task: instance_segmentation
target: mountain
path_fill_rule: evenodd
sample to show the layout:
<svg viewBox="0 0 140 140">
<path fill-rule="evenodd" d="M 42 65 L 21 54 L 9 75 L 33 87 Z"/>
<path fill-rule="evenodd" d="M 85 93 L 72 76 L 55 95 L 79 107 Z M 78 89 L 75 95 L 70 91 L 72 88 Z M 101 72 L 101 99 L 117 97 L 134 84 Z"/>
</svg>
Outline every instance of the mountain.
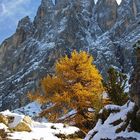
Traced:
<svg viewBox="0 0 140 140">
<path fill-rule="evenodd" d="M 55 3 L 51 0 L 42 0 L 41 4 L 39 7 L 33 23 L 28 16 L 20 20 L 15 33 L 9 38 L 3 41 L 0 48 L 0 110 L 9 109 L 14 109 L 22 106 L 29 102 L 26 95 L 28 91 L 34 91 L 39 85 L 39 80 L 48 74 L 52 74 L 54 71 L 54 62 L 60 57 L 66 54 L 70 54 L 72 50 L 85 50 L 91 53 L 94 57 L 96 65 L 99 69 L 104 78 L 106 78 L 106 71 L 110 66 L 114 66 L 124 72 L 130 74 L 132 70 L 135 59 L 133 53 L 133 46 L 140 38 L 140 0 L 123 0 L 119 6 L 115 0 L 100 0 L 95 4 L 93 0 L 56 0 Z"/>
</svg>

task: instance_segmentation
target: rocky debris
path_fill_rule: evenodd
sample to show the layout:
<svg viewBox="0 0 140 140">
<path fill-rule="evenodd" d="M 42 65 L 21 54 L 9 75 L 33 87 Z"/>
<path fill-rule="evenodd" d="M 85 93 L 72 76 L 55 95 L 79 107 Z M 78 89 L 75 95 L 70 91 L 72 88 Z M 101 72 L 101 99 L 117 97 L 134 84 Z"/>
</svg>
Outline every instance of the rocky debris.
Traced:
<svg viewBox="0 0 140 140">
<path fill-rule="evenodd" d="M 12 109 L 18 108 L 30 102 L 25 94 L 29 91 L 34 91 L 39 85 L 39 80 L 48 74 L 52 74 L 54 71 L 54 62 L 60 57 L 66 54 L 70 54 L 72 50 L 85 50 L 90 52 L 94 56 L 96 65 L 99 69 L 104 78 L 106 78 L 106 72 L 109 67 L 113 65 L 122 71 L 130 74 L 134 62 L 133 45 L 140 37 L 140 28 L 139 19 L 140 15 L 139 0 L 124 0 L 119 6 L 115 0 L 100 0 L 95 4 L 93 0 L 83 0 L 77 1 L 73 0 L 69 1 L 65 0 L 58 0 L 55 4 L 50 0 L 42 0 L 40 7 L 38 9 L 37 14 L 33 22 L 30 21 L 29 17 L 25 17 L 19 22 L 16 33 L 2 43 L 0 49 L 0 110 Z"/>
</svg>

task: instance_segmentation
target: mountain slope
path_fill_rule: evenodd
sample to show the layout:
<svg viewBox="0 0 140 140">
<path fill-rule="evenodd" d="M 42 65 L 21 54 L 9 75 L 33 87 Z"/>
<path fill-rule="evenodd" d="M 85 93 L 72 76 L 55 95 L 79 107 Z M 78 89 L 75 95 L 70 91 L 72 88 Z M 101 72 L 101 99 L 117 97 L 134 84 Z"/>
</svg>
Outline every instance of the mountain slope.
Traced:
<svg viewBox="0 0 140 140">
<path fill-rule="evenodd" d="M 19 22 L 16 33 L 2 43 L 0 50 L 0 106 L 1 110 L 8 109 L 14 109 L 22 106 L 29 102 L 26 96 L 25 96 L 28 91 L 32 91 L 39 86 L 39 79 L 54 71 L 54 64 L 57 59 L 65 54 L 69 55 L 72 50 L 85 50 L 90 52 L 95 58 L 95 63 L 105 78 L 107 69 L 112 65 L 126 73 L 131 73 L 131 68 L 134 62 L 132 45 L 140 38 L 140 0 L 123 0 L 119 6 L 115 0 L 100 0 L 95 4 L 93 0 L 77 0 L 79 1 L 71 0 L 72 1 L 62 0 L 56 1 L 55 6 L 52 0 L 42 0 L 40 7 L 39 7 L 35 18 L 33 22 L 30 21 L 29 17 L 25 17 Z"/>
</svg>

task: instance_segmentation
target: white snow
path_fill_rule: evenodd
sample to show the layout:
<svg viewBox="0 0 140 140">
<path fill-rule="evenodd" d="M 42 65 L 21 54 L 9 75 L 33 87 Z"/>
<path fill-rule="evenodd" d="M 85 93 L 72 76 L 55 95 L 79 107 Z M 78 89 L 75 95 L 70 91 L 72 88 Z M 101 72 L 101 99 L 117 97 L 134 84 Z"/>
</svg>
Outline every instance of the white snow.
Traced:
<svg viewBox="0 0 140 140">
<path fill-rule="evenodd" d="M 25 106 L 14 110 L 13 112 L 20 114 L 24 114 L 29 116 L 32 117 L 36 116 L 42 111 L 41 106 L 40 104 L 36 102 L 31 102 L 33 103 L 29 103 L 29 104 Z"/>
<path fill-rule="evenodd" d="M 130 74 L 127 74 L 127 80 L 125 88 L 125 92 L 128 93 L 131 85 L 129 83 L 130 78 Z"/>
<path fill-rule="evenodd" d="M 122 1 L 123 0 L 121 0 L 116 0 L 118 4 L 119 6 Z M 99 1 L 98 0 L 94 0 L 95 4 Z"/>
<path fill-rule="evenodd" d="M 30 132 L 24 132 L 26 131 L 18 132 L 16 131 L 12 133 L 12 132 L 9 131 L 8 134 L 8 138 L 15 140 L 15 139 L 26 140 L 56 140 L 60 140 L 56 135 L 62 134 L 63 135 L 67 136 L 79 131 L 79 128 L 78 128 L 71 126 L 66 125 L 59 123 L 43 123 L 32 121 L 32 125 L 30 125 L 30 127 L 32 131 Z M 12 128 L 14 127 L 21 122 L 25 116 L 10 112 L 9 110 L 5 110 L 7 111 L 0 112 L 2 114 L 5 116 L 10 116 L 14 117 L 14 121 L 12 123 L 8 124 L 8 127 L 2 123 L 0 123 L 0 129 L 2 129 L 9 130 L 6 128 Z"/>
<path fill-rule="evenodd" d="M 52 0 L 52 1 L 55 6 L 55 3 L 56 5 L 55 0 Z"/>
<path fill-rule="evenodd" d="M 0 123 L 0 129 L 5 129 L 6 131 L 8 127 L 6 125 L 2 123 Z"/>
<path fill-rule="evenodd" d="M 72 134 L 78 131 L 79 131 L 79 129 L 75 127 L 71 127 L 67 126 L 65 128 L 63 124 L 59 124 L 45 123 L 47 124 L 43 123 L 45 124 L 37 123 L 35 122 L 33 127 L 32 128 L 32 132 L 14 132 L 13 135 L 12 133 L 10 138 L 13 139 L 30 140 L 34 139 L 39 140 L 62 140 L 54 135 L 59 134 L 63 134 L 67 135 Z"/>
<path fill-rule="evenodd" d="M 67 136 L 68 135 L 73 134 L 78 131 L 79 131 L 79 129 L 75 127 L 68 126 L 64 126 L 64 124 L 60 124 L 46 123 L 33 122 L 33 124 L 31 128 L 33 130 L 30 132 L 15 132 L 11 134 L 10 132 L 11 137 L 9 138 L 14 139 L 29 140 L 34 140 L 32 139 L 41 140 L 39 139 L 44 140 L 61 140 L 55 135 L 58 134 L 63 134 Z"/>
<path fill-rule="evenodd" d="M 119 110 L 120 108 L 120 106 L 116 105 L 106 105 L 104 108 L 108 110 Z"/>
<path fill-rule="evenodd" d="M 104 123 L 103 124 L 101 119 L 99 119 L 96 125 L 88 134 L 85 139 L 86 140 L 97 140 L 104 139 L 108 138 L 113 140 L 114 139 L 117 137 L 122 137 L 120 136 L 127 137 L 132 137 L 138 139 L 140 138 L 140 133 L 134 132 L 128 132 L 128 130 L 126 130 L 120 133 L 117 133 L 115 132 L 117 128 L 121 127 L 122 123 L 118 124 L 120 125 L 114 126 L 112 124 L 110 124 L 116 120 L 120 120 L 119 119 L 123 120 L 123 123 L 126 119 L 126 117 L 127 113 L 132 111 L 134 107 L 134 103 L 130 102 L 129 102 L 124 105 L 124 106 L 108 105 L 104 108 L 109 109 L 114 109 L 112 110 L 120 109 L 120 111 L 116 113 L 111 113 L 109 117 L 106 119 Z M 94 136 L 93 138 L 92 136 L 94 132 L 97 132 Z M 100 113 L 102 112 L 101 110 Z"/>
<path fill-rule="evenodd" d="M 41 130 L 40 132 L 40 130 L 36 130 L 36 131 L 30 133 L 26 132 L 16 132 L 12 134 L 11 133 L 12 137 L 8 137 L 12 140 L 13 138 L 13 140 L 17 139 L 20 140 L 18 139 L 23 140 L 34 140 L 32 139 L 39 140 L 61 140 L 52 134 L 50 133 L 49 133 L 45 130 L 46 131 Z"/>
<path fill-rule="evenodd" d="M 123 0 L 117 0 L 117 2 L 119 5 L 122 1 Z"/>
<path fill-rule="evenodd" d="M 92 108 L 88 108 L 89 113 L 90 112 L 93 112 L 96 111 Z"/>
<path fill-rule="evenodd" d="M 57 30 L 58 33 L 60 33 L 64 31 L 66 27 L 67 18 L 66 17 L 62 18 L 62 20 L 60 22 L 59 26 Z"/>
<path fill-rule="evenodd" d="M 99 1 L 98 0 L 94 0 L 95 4 Z"/>
<path fill-rule="evenodd" d="M 103 92 L 102 97 L 104 99 L 105 99 L 109 98 L 108 94 L 105 92 Z"/>
<path fill-rule="evenodd" d="M 21 115 L 14 113 L 13 113 L 8 110 L 1 112 L 2 115 L 7 116 L 12 116 L 10 117 L 14 116 L 14 120 L 11 124 L 10 122 L 9 125 L 8 124 L 9 128 L 14 128 L 16 126 L 23 120 L 24 116 L 25 115 Z"/>
<path fill-rule="evenodd" d="M 59 119 L 59 120 L 63 120 L 69 117 L 69 116 L 73 116 L 78 112 L 75 110 L 71 110 L 70 112 L 60 118 Z"/>
</svg>

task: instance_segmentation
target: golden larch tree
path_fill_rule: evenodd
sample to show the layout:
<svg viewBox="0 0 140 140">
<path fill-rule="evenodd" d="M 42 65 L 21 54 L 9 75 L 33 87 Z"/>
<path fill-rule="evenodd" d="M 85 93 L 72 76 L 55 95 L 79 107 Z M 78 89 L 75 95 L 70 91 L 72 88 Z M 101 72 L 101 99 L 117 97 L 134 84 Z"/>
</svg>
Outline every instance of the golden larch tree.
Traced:
<svg viewBox="0 0 140 140">
<path fill-rule="evenodd" d="M 53 105 L 48 109 L 44 110 L 41 114 L 42 116 L 46 116 L 50 121 L 56 122 L 60 120 L 62 116 L 68 113 L 72 110 L 74 110 L 75 114 L 73 118 L 74 118 L 75 123 L 79 124 L 82 123 L 90 118 L 91 120 L 89 113 L 91 113 L 91 110 L 95 113 L 97 110 L 98 112 L 102 105 L 101 103 L 101 99 L 103 91 L 102 78 L 97 69 L 93 63 L 93 57 L 84 51 L 78 52 L 75 51 L 71 53 L 71 57 L 66 56 L 62 58 L 56 63 L 55 68 L 56 72 L 54 76 L 48 76 L 44 78 L 41 82 L 42 88 L 43 88 L 43 92 L 41 95 L 37 93 L 36 95 L 36 99 L 42 104 L 46 103 L 50 103 Z"/>
</svg>

